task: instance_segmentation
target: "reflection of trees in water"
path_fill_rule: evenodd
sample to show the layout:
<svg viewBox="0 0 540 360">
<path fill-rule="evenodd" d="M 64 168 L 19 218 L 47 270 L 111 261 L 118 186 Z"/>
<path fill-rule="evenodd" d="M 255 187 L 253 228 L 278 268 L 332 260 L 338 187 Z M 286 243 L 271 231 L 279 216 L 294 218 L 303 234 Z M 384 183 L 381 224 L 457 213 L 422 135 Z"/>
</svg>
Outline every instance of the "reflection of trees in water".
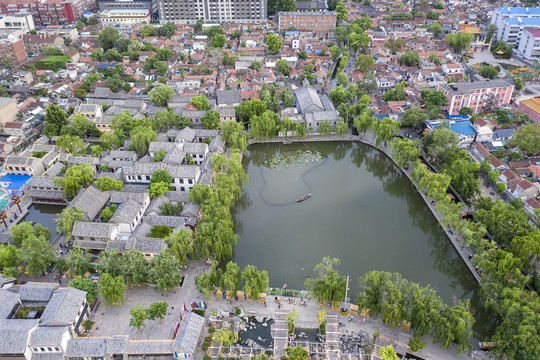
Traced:
<svg viewBox="0 0 540 360">
<path fill-rule="evenodd" d="M 243 232 L 243 223 L 238 219 L 238 215 L 249 208 L 252 204 L 252 201 L 248 194 L 245 190 L 242 190 L 241 196 L 235 206 L 231 209 L 232 219 L 235 231 L 236 234 Z"/>
<path fill-rule="evenodd" d="M 337 142 L 334 146 L 329 149 L 331 149 L 329 153 L 333 156 L 334 160 L 339 161 L 344 159 L 348 151 L 351 149 L 352 145 L 350 142 Z"/>
<path fill-rule="evenodd" d="M 483 308 L 478 285 L 455 250 L 452 244 L 439 227 L 437 221 L 413 185 L 408 179 L 384 153 L 362 144 L 355 144 L 351 152 L 351 161 L 358 167 L 364 166 L 370 173 L 381 181 L 383 188 L 388 194 L 404 200 L 408 206 L 408 213 L 413 225 L 421 229 L 427 236 L 427 241 L 434 264 L 434 269 L 448 276 L 450 288 L 462 287 L 464 293 L 460 298 L 470 298 L 473 312 L 476 320 L 473 330 L 477 336 L 484 337 L 492 334 L 495 327 L 495 321 Z"/>
</svg>

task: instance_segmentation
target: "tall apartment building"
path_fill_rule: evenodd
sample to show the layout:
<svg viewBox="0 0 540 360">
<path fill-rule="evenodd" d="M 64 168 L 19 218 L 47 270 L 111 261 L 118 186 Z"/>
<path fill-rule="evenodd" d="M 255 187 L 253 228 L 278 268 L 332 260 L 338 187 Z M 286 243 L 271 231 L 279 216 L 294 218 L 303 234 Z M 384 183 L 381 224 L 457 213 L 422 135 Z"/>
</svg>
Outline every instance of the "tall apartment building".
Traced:
<svg viewBox="0 0 540 360">
<path fill-rule="evenodd" d="M 470 82 L 463 82 L 451 84 L 438 85 L 437 90 L 444 92 L 448 99 L 448 106 L 444 108 L 451 115 L 455 115 L 459 114 L 459 110 L 464 107 L 468 107 L 474 110 L 475 113 L 486 113 L 494 111 L 501 106 L 509 104 L 514 87 L 513 83 L 505 79 L 490 80 Z"/>
<path fill-rule="evenodd" d="M 325 11 L 321 12 L 278 12 L 279 31 L 285 31 L 290 28 L 294 28 L 299 31 L 320 32 L 334 32 L 336 28 L 337 18 L 337 13 L 334 11 Z"/>
<path fill-rule="evenodd" d="M 506 7 L 493 10 L 491 23 L 496 25 L 498 29 L 496 36 L 496 40 L 502 40 L 508 43 L 516 45 L 519 43 L 524 30 L 529 29 L 540 28 L 540 8 L 516 8 Z"/>
<path fill-rule="evenodd" d="M 196 23 L 198 19 L 203 19 L 205 23 L 257 23 L 266 21 L 267 15 L 267 0 L 156 0 L 157 4 L 160 22 L 165 23 L 169 21 L 179 24 L 191 24 Z"/>
<path fill-rule="evenodd" d="M 20 39 L 0 39 L 0 58 L 3 58 L 5 56 L 13 60 L 14 64 L 19 64 L 25 62 L 28 58 L 23 41 Z"/>
<path fill-rule="evenodd" d="M 529 29 L 524 32 L 518 45 L 517 53 L 524 58 L 530 60 L 540 60 L 540 29 Z"/>
<path fill-rule="evenodd" d="M 33 15 L 34 22 L 39 25 L 58 24 L 65 24 L 77 22 L 85 12 L 95 7 L 96 0 L 0 0 L 0 13 L 8 15 L 25 11 Z"/>
<path fill-rule="evenodd" d="M 521 40 L 525 31 L 532 29 L 536 29 L 540 28 L 540 18 L 509 18 L 502 21 L 502 28 L 499 29 L 498 34 L 501 34 L 500 39 L 498 36 L 498 40 L 504 41 L 517 47 Z"/>
</svg>

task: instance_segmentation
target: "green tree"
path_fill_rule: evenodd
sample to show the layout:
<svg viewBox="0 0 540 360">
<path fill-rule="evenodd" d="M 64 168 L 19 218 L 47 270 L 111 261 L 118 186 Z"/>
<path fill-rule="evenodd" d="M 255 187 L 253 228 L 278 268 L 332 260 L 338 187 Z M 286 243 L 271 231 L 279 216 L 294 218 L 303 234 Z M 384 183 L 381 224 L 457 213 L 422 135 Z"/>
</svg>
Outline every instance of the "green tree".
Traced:
<svg viewBox="0 0 540 360">
<path fill-rule="evenodd" d="M 256 60 L 254 61 L 253 61 L 250 67 L 252 69 L 258 71 L 261 67 L 262 69 L 263 63 L 260 61 Z"/>
<path fill-rule="evenodd" d="M 107 50 L 115 47 L 118 42 L 121 38 L 121 36 L 116 28 L 112 27 L 107 27 L 100 32 L 97 39 L 97 43 L 102 47 L 104 51 L 108 51 Z"/>
<path fill-rule="evenodd" d="M 67 134 L 66 135 L 62 135 L 58 137 L 56 144 L 59 149 L 63 151 L 74 155 L 78 155 L 82 153 L 87 146 L 82 139 L 78 136 L 74 136 Z"/>
<path fill-rule="evenodd" d="M 97 298 L 97 285 L 90 279 L 79 276 L 74 278 L 69 282 L 69 286 L 87 292 L 87 296 L 86 297 L 87 301 L 96 300 Z"/>
<path fill-rule="evenodd" d="M 55 185 L 60 186 L 64 190 L 64 194 L 66 198 L 70 199 L 76 196 L 79 192 L 81 187 L 85 188 L 93 184 L 93 180 L 94 170 L 91 164 L 85 164 L 83 165 L 73 165 L 67 169 L 63 178 L 56 178 L 54 181 Z"/>
<path fill-rule="evenodd" d="M 283 41 L 281 41 L 277 35 L 271 33 L 266 36 L 265 44 L 267 45 L 267 50 L 270 54 L 274 54 L 278 53 L 281 49 L 283 45 Z"/>
<path fill-rule="evenodd" d="M 463 107 L 459 110 L 459 114 L 461 115 L 465 115 L 472 116 L 474 114 L 474 110 L 472 108 L 468 107 Z"/>
<path fill-rule="evenodd" d="M 432 32 L 435 37 L 438 37 L 444 33 L 444 32 L 440 23 L 435 23 L 430 27 L 430 31 Z"/>
<path fill-rule="evenodd" d="M 150 263 L 149 277 L 156 287 L 164 292 L 172 290 L 179 286 L 182 277 L 180 271 L 180 263 L 173 257 L 168 249 L 163 250 L 157 255 L 153 257 Z"/>
<path fill-rule="evenodd" d="M 76 276 L 81 276 L 93 269 L 91 255 L 87 252 L 83 250 L 78 247 L 74 247 L 69 253 L 67 258 L 67 262 L 68 266 L 72 273 Z"/>
<path fill-rule="evenodd" d="M 405 40 L 400 38 L 391 38 L 385 43 L 385 47 L 386 47 L 394 54 L 402 49 L 406 44 Z"/>
<path fill-rule="evenodd" d="M 160 50 L 159 48 L 155 57 L 159 60 L 162 61 L 168 61 L 173 55 L 173 51 L 167 48 L 161 48 Z"/>
<path fill-rule="evenodd" d="M 412 67 L 418 67 L 420 63 L 419 53 L 415 52 L 406 51 L 400 58 L 401 62 L 407 66 Z"/>
<path fill-rule="evenodd" d="M 55 259 L 55 248 L 48 244 L 48 240 L 43 236 L 30 235 L 22 241 L 19 256 L 19 262 L 26 265 L 25 269 L 31 274 L 35 275 L 50 268 L 53 264 Z"/>
<path fill-rule="evenodd" d="M 341 49 L 338 46 L 334 45 L 330 48 L 330 53 L 332 57 L 333 61 L 337 61 L 341 53 Z"/>
<path fill-rule="evenodd" d="M 154 183 L 162 182 L 168 184 L 170 184 L 173 180 L 172 176 L 166 171 L 168 170 L 161 169 L 153 172 L 150 182 L 151 184 Z"/>
<path fill-rule="evenodd" d="M 149 319 L 152 320 L 158 319 L 163 320 L 167 314 L 168 304 L 168 303 L 164 301 L 162 302 L 158 302 L 152 303 L 148 309 L 147 310 Z"/>
<path fill-rule="evenodd" d="M 209 110 L 209 102 L 207 97 L 203 95 L 199 95 L 197 96 L 193 96 L 190 101 L 190 105 L 191 104 L 197 108 L 199 110 Z"/>
<path fill-rule="evenodd" d="M 219 128 L 220 119 L 219 118 L 219 114 L 217 111 L 213 110 L 208 110 L 204 116 L 201 119 L 202 124 L 204 128 L 209 129 L 215 130 Z"/>
<path fill-rule="evenodd" d="M 234 149 L 238 149 L 241 153 L 247 148 L 248 142 L 248 134 L 244 130 L 242 124 L 235 121 L 228 121 L 221 124 L 222 135 L 224 139 L 228 146 Z"/>
<path fill-rule="evenodd" d="M 193 256 L 194 249 L 193 244 L 193 235 L 191 231 L 187 229 L 181 229 L 174 232 L 166 238 L 167 243 L 173 254 L 180 264 L 184 265 L 188 265 L 187 256 Z"/>
<path fill-rule="evenodd" d="M 18 250 L 16 246 L 12 244 L 2 244 L 0 247 L 0 270 L 5 270 L 8 268 L 15 268 L 18 264 L 18 256 L 19 258 Z"/>
<path fill-rule="evenodd" d="M 448 101 L 447 95 L 445 95 L 442 91 L 434 90 L 422 90 L 421 95 L 424 100 L 425 100 L 425 104 L 427 107 L 432 106 L 443 107 L 447 105 Z"/>
<path fill-rule="evenodd" d="M 143 253 L 137 250 L 129 249 L 122 254 L 122 261 L 120 265 L 120 270 L 127 278 L 129 282 L 136 285 L 148 282 L 148 264 Z"/>
<path fill-rule="evenodd" d="M 136 151 L 139 157 L 143 157 L 147 153 L 150 142 L 151 142 L 157 138 L 156 132 L 150 127 L 146 125 L 139 125 L 131 131 L 131 135 L 130 150 Z"/>
<path fill-rule="evenodd" d="M 486 36 L 485 41 L 488 42 L 492 39 L 493 36 L 497 33 L 498 29 L 496 25 L 494 24 L 488 24 L 486 27 Z"/>
<path fill-rule="evenodd" d="M 103 177 L 96 180 L 95 179 L 94 185 L 102 191 L 114 190 L 118 190 L 119 191 L 123 189 L 124 185 L 124 183 L 120 180 L 115 179 L 108 177 Z"/>
<path fill-rule="evenodd" d="M 446 35 L 445 39 L 448 45 L 452 48 L 454 52 L 460 54 L 466 49 L 471 46 L 474 36 L 473 34 L 459 32 L 461 33 L 454 33 Z"/>
<path fill-rule="evenodd" d="M 170 38 L 176 33 L 177 29 L 176 25 L 173 22 L 169 21 L 168 22 L 159 28 L 158 27 L 158 32 L 160 35 L 165 37 Z"/>
<path fill-rule="evenodd" d="M 101 215 L 101 219 L 103 222 L 107 222 L 111 219 L 115 212 L 117 208 L 117 205 L 113 204 L 109 207 L 106 207 L 102 210 Z"/>
<path fill-rule="evenodd" d="M 283 357 L 287 360 L 305 360 L 309 358 L 309 353 L 303 348 L 299 345 L 298 346 L 291 348 L 286 348 L 285 351 L 287 355 L 287 356 Z"/>
<path fill-rule="evenodd" d="M 116 93 L 120 91 L 121 90 L 124 83 L 120 76 L 121 75 L 115 74 L 114 75 L 110 77 L 106 80 L 106 84 L 107 86 L 112 92 Z"/>
<path fill-rule="evenodd" d="M 217 34 L 211 38 L 210 43 L 210 48 L 213 49 L 222 49 L 225 45 L 227 40 L 226 39 L 224 35 L 220 34 Z"/>
<path fill-rule="evenodd" d="M 284 60 L 277 60 L 276 64 L 278 71 L 280 71 L 283 75 L 288 76 L 290 73 L 290 69 L 288 61 Z"/>
<path fill-rule="evenodd" d="M 42 236 L 49 242 L 51 235 L 51 231 L 39 224 L 33 225 L 27 222 L 23 222 L 12 226 L 10 230 L 10 235 L 11 239 L 17 246 L 21 246 L 24 239 L 28 237 L 33 236 L 39 237 Z"/>
<path fill-rule="evenodd" d="M 148 314 L 148 310 L 145 308 L 140 306 L 136 306 L 129 311 L 131 315 L 130 324 L 131 327 L 135 327 L 139 330 L 144 327 L 145 327 L 145 323 L 148 318 L 149 318 Z"/>
<path fill-rule="evenodd" d="M 525 86 L 522 78 L 518 77 L 514 77 L 514 79 L 513 80 L 515 89 L 518 91 L 522 90 L 524 87 Z"/>
<path fill-rule="evenodd" d="M 45 120 L 46 124 L 44 130 L 45 135 L 51 137 L 59 135 L 62 128 L 68 124 L 67 118 L 67 114 L 57 105 L 51 104 L 46 110 Z"/>
<path fill-rule="evenodd" d="M 394 152 L 394 158 L 396 162 L 400 167 L 404 167 L 408 163 L 412 161 L 417 159 L 419 155 L 419 144 L 409 139 L 403 138 L 394 138 L 390 144 L 391 147 Z"/>
<path fill-rule="evenodd" d="M 431 157 L 438 160 L 441 163 L 446 163 L 450 158 L 454 154 L 458 151 L 458 136 L 451 129 L 443 127 L 438 127 L 432 132 L 423 137 L 423 143 L 424 151 Z"/>
<path fill-rule="evenodd" d="M 170 185 L 166 183 L 162 182 L 159 182 L 155 183 L 151 183 L 148 192 L 149 193 L 151 198 L 162 196 L 171 190 Z"/>
<path fill-rule="evenodd" d="M 373 57 L 370 55 L 359 55 L 355 63 L 355 68 L 365 73 L 369 70 L 369 68 L 375 64 Z"/>
<path fill-rule="evenodd" d="M 124 301 L 125 293 L 127 286 L 124 282 L 124 278 L 121 276 L 117 276 L 115 277 L 107 273 L 101 274 L 100 280 L 98 284 L 98 291 L 100 296 L 102 300 L 106 305 L 113 306 L 119 306 Z"/>
<path fill-rule="evenodd" d="M 296 53 L 298 57 L 301 61 L 305 61 L 307 59 L 307 55 L 308 56 L 306 51 L 305 50 L 301 50 L 303 51 L 300 51 Z"/>
<path fill-rule="evenodd" d="M 57 220 L 57 232 L 66 234 L 67 241 L 71 240 L 71 234 L 75 222 L 83 220 L 84 216 L 81 210 L 77 208 L 74 207 L 70 208 L 66 208 L 58 215 Z"/>
<path fill-rule="evenodd" d="M 502 194 L 506 191 L 507 187 L 506 183 L 498 182 L 497 181 L 496 186 L 497 193 Z"/>
<path fill-rule="evenodd" d="M 484 66 L 483 66 L 480 72 L 480 75 L 484 77 L 489 79 L 493 79 L 497 77 L 499 73 L 499 70 L 495 67 L 488 65 Z"/>
<path fill-rule="evenodd" d="M 49 56 L 63 56 L 64 54 L 61 49 L 58 48 L 54 46 L 48 46 L 43 50 L 42 55 Z"/>
<path fill-rule="evenodd" d="M 399 123 L 396 121 L 389 118 L 385 118 L 382 120 L 380 120 L 373 123 L 373 131 L 376 138 L 376 143 L 377 147 L 381 143 L 387 144 L 399 131 Z"/>
<path fill-rule="evenodd" d="M 405 111 L 402 117 L 401 124 L 402 127 L 422 128 L 425 121 L 429 119 L 428 115 L 420 110 L 420 108 L 413 106 Z"/>
<path fill-rule="evenodd" d="M 478 179 L 478 173 L 479 165 L 471 160 L 467 155 L 451 162 L 450 164 L 445 164 L 443 167 L 443 172 L 451 177 L 452 181 L 451 183 L 456 191 L 467 201 L 473 199 L 476 195 L 480 194 L 480 182 Z"/>
<path fill-rule="evenodd" d="M 277 0 L 277 10 L 278 12 L 283 11 L 289 12 L 292 11 L 296 11 L 296 2 L 293 0 Z"/>
<path fill-rule="evenodd" d="M 121 61 L 122 59 L 122 54 L 119 53 L 118 50 L 114 49 L 108 49 L 104 54 L 103 56 L 106 61 L 114 62 L 115 61 Z"/>
<path fill-rule="evenodd" d="M 337 305 L 344 298 L 345 292 L 346 281 L 344 276 L 340 276 L 338 272 L 334 268 L 340 264 L 340 260 L 336 258 L 324 257 L 321 263 L 316 266 L 314 270 L 318 274 L 318 278 L 316 279 L 307 278 L 305 282 L 305 287 L 312 292 L 313 296 L 317 298 L 322 303 L 330 303 L 333 305 Z"/>
<path fill-rule="evenodd" d="M 238 341 L 238 334 L 227 328 L 222 328 L 218 330 L 212 335 L 212 340 L 219 342 L 222 346 L 226 347 L 230 346 Z"/>
<path fill-rule="evenodd" d="M 529 124 L 521 127 L 516 131 L 514 132 L 513 137 L 510 141 L 510 145 L 518 147 L 522 151 L 532 156 L 540 153 L 540 125 L 535 123 L 533 124 Z"/>
<path fill-rule="evenodd" d="M 99 21 L 95 15 L 91 15 L 88 19 L 87 23 L 89 24 L 87 25 L 95 25 L 99 24 Z"/>
<path fill-rule="evenodd" d="M 337 22 L 344 21 L 348 21 L 348 13 L 347 9 L 340 0 L 338 2 L 335 9 L 337 13 Z"/>
<path fill-rule="evenodd" d="M 383 360 L 399 360 L 399 358 L 396 353 L 392 345 L 387 345 L 389 346 L 381 347 L 379 350 L 379 355 L 381 355 L 382 359 Z"/>
<path fill-rule="evenodd" d="M 267 289 L 269 284 L 268 273 L 266 270 L 259 271 L 255 266 L 251 265 L 247 265 L 244 269 L 241 274 L 241 278 L 244 283 L 243 291 L 249 296 L 254 299 L 257 298 L 259 293 L 264 293 Z"/>
<path fill-rule="evenodd" d="M 149 92 L 149 97 L 150 101 L 152 101 L 158 106 L 164 107 L 167 106 L 168 102 L 173 94 L 174 94 L 174 90 L 173 88 L 166 85 L 159 85 L 155 87 Z"/>
<path fill-rule="evenodd" d="M 293 309 L 292 311 L 287 313 L 286 318 L 289 330 L 289 333 L 293 333 L 294 331 L 294 327 L 297 321 L 299 316 L 297 312 Z"/>
</svg>

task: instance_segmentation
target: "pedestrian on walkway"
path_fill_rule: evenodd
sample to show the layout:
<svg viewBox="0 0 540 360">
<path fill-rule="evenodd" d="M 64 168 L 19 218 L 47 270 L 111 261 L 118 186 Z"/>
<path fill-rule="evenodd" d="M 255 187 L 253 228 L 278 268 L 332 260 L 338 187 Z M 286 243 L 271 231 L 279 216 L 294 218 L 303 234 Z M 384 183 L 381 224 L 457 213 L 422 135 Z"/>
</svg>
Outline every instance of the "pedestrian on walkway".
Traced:
<svg viewBox="0 0 540 360">
<path fill-rule="evenodd" d="M 268 302 L 264 301 L 265 309 L 267 307 L 267 303 Z"/>
<path fill-rule="evenodd" d="M 174 311 L 175 307 L 173 303 L 171 306 Z"/>
</svg>

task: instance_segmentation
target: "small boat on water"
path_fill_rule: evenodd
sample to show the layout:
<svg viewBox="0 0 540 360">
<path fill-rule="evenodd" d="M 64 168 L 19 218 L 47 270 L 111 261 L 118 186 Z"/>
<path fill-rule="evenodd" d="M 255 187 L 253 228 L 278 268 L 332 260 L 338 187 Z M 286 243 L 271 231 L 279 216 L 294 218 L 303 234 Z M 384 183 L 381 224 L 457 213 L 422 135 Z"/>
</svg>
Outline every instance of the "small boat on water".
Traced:
<svg viewBox="0 0 540 360">
<path fill-rule="evenodd" d="M 308 194 L 303 196 L 297 199 L 297 202 L 301 202 L 305 200 L 306 200 L 311 197 L 311 193 Z"/>
</svg>

